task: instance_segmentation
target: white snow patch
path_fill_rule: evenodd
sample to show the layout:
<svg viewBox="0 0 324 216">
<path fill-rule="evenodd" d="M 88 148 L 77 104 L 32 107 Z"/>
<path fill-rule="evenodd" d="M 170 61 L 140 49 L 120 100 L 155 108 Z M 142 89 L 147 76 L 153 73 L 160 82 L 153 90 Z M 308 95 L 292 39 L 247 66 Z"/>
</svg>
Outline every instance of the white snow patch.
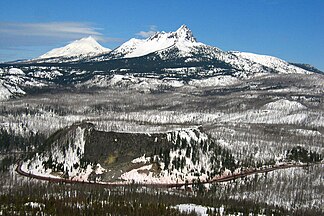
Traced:
<svg viewBox="0 0 324 216">
<path fill-rule="evenodd" d="M 214 86 L 227 86 L 235 84 L 238 82 L 238 78 L 230 76 L 214 76 L 216 77 L 212 77 L 203 79 L 195 79 L 190 81 L 189 84 L 189 85 L 198 86 L 196 87 Z"/>
<path fill-rule="evenodd" d="M 131 162 L 132 163 L 145 163 L 149 162 L 151 158 L 149 157 L 145 157 L 145 153 L 144 155 L 138 158 L 133 159 Z"/>
<path fill-rule="evenodd" d="M 0 80 L 0 101 L 6 100 L 10 98 L 12 95 L 13 94 L 9 91 L 10 90 L 3 85 L 3 81 L 1 80 Z"/>
<path fill-rule="evenodd" d="M 8 74 L 13 75 L 25 75 L 25 74 L 21 69 L 15 68 L 10 68 L 8 72 Z"/>
<path fill-rule="evenodd" d="M 28 206 L 32 208 L 36 208 L 41 209 L 45 208 L 45 204 L 36 202 L 28 202 L 24 204 L 24 206 Z"/>
<path fill-rule="evenodd" d="M 313 130 L 301 129 L 292 129 L 288 131 L 290 131 L 290 132 L 306 136 L 321 136 L 322 134 L 318 131 Z"/>
<path fill-rule="evenodd" d="M 272 102 L 269 103 L 263 106 L 262 108 L 266 110 L 283 110 L 292 111 L 296 110 L 307 109 L 307 107 L 298 102 L 294 101 L 292 101 L 284 99 L 282 99 Z"/>
<path fill-rule="evenodd" d="M 173 207 L 176 208 L 180 210 L 182 212 L 186 213 L 190 213 L 194 211 L 194 212 L 198 214 L 196 215 L 204 216 L 208 216 L 207 212 L 208 208 L 209 207 L 193 204 L 179 204 Z M 209 208 L 213 210 L 215 208 Z"/>
<path fill-rule="evenodd" d="M 99 174 L 104 174 L 102 173 L 106 172 L 106 169 L 105 169 L 98 163 L 95 169 L 95 173 L 101 175 Z"/>
<path fill-rule="evenodd" d="M 55 70 L 51 71 L 41 71 L 31 72 L 27 74 L 30 75 L 34 77 L 40 78 L 44 78 L 51 79 L 64 75 L 60 72 L 61 71 Z"/>
<path fill-rule="evenodd" d="M 180 87 L 184 85 L 184 82 L 176 79 L 167 78 L 163 79 L 152 78 L 142 77 L 137 77 L 130 75 L 115 75 L 111 76 L 99 75 L 94 76 L 94 77 L 83 84 L 82 85 L 90 86 L 103 87 L 125 88 L 139 90 L 146 90 L 146 91 L 150 90 L 157 89 L 162 86 L 168 87 L 172 87 L 176 88 Z"/>
</svg>

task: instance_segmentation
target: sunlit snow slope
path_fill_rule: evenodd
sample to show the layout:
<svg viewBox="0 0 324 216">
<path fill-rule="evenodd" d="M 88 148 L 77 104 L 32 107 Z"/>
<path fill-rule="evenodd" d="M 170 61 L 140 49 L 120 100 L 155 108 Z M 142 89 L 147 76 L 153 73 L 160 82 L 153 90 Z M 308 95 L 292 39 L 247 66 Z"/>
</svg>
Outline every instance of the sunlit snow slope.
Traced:
<svg viewBox="0 0 324 216">
<path fill-rule="evenodd" d="M 111 50 L 109 49 L 104 47 L 99 44 L 93 37 L 89 36 L 90 37 L 83 38 L 75 41 L 65 46 L 60 48 L 56 48 L 38 57 L 38 59 L 52 58 L 61 57 L 67 57 L 82 56 L 82 57 L 98 55 L 100 54 L 107 53 Z"/>
<path fill-rule="evenodd" d="M 299 67 L 293 65 L 281 59 L 272 56 L 255 54 L 253 53 L 242 52 L 234 51 L 236 52 L 231 52 L 235 55 L 240 58 L 243 58 L 262 65 L 269 68 L 273 69 L 279 72 L 280 73 L 296 73 L 303 74 L 308 73 L 310 72 Z"/>
<path fill-rule="evenodd" d="M 123 44 L 112 52 L 113 55 L 121 57 L 128 58 L 143 56 L 154 52 L 168 48 L 175 45 L 177 47 L 181 50 L 185 50 L 189 47 L 202 45 L 197 42 L 189 28 L 185 25 L 182 25 L 177 31 L 173 32 L 159 32 L 146 39 L 137 39 L 133 38 Z"/>
</svg>

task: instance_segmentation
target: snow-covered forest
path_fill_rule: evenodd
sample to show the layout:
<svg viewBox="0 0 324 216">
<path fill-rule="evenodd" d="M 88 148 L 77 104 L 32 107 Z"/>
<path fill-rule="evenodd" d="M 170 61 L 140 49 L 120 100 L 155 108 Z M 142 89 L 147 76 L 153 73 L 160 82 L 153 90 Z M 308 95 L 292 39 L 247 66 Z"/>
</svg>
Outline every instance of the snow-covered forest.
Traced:
<svg viewBox="0 0 324 216">
<path fill-rule="evenodd" d="M 0 106 L 1 196 L 1 214 L 10 213 L 9 206 L 13 203 L 15 212 L 28 211 L 32 214 L 40 211 L 58 214 L 60 208 L 75 213 L 85 210 L 91 212 L 113 210 L 115 205 L 122 206 L 125 212 L 136 210 L 140 214 L 158 211 L 176 215 L 195 213 L 183 212 L 172 207 L 182 204 L 195 204 L 209 214 L 251 213 L 264 215 L 292 213 L 302 215 L 323 214 L 324 187 L 323 178 L 324 165 L 320 162 L 324 154 L 324 129 L 323 76 L 306 77 L 306 75 L 267 75 L 223 85 L 181 85 L 170 88 L 143 89 L 132 83 L 103 86 L 78 86 L 70 89 L 54 90 L 50 88 L 41 92 L 28 92 L 27 96 L 0 102 Z M 65 128 L 83 122 L 92 123 L 96 131 L 134 134 L 173 134 L 169 141 L 174 145 L 167 155 L 163 152 L 134 158 L 134 166 L 142 166 L 119 175 L 131 185 L 118 188 L 104 187 L 89 185 L 82 191 L 78 185 L 58 185 L 37 180 L 31 181 L 15 173 L 16 163 L 42 150 L 48 152 L 44 145 L 52 135 Z M 222 183 L 202 184 L 198 181 L 188 188 L 174 189 L 153 189 L 134 185 L 144 175 L 136 175 L 155 169 L 151 162 L 158 164 L 165 174 L 171 178 L 181 180 L 182 171 L 192 175 L 205 173 L 205 181 L 212 168 L 209 163 L 211 159 L 220 162 L 220 168 L 227 163 L 232 165 L 219 170 L 216 175 L 225 175 L 249 168 L 254 169 L 281 165 L 286 163 L 311 165 L 304 167 L 297 167 L 256 174 Z M 193 163 L 194 155 L 188 148 L 196 148 L 192 138 L 196 139 L 197 145 L 202 147 L 201 152 L 196 154 L 197 163 Z M 108 156 L 106 167 L 111 170 L 117 154 Z M 212 138 L 215 152 L 202 140 Z M 187 129 L 200 127 L 202 135 L 198 135 Z M 212 157 L 218 150 L 220 156 Z M 46 195 L 41 189 L 47 187 Z M 156 198 L 161 202 L 150 202 Z M 223 158 L 231 158 L 230 162 Z M 75 174 L 76 170 L 68 173 Z M 30 191 L 36 192 L 31 195 Z"/>
</svg>

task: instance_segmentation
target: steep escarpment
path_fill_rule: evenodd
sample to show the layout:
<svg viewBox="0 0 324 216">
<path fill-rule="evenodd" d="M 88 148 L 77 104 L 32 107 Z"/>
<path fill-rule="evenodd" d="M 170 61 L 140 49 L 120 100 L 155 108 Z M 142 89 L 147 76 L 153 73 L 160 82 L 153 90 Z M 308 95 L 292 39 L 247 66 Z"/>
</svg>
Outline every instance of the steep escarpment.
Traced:
<svg viewBox="0 0 324 216">
<path fill-rule="evenodd" d="M 159 149 L 167 149 L 171 147 L 171 143 L 167 140 L 167 135 L 163 133 L 136 133 L 112 132 L 107 132 L 95 130 L 92 130 L 87 139 L 85 150 L 85 159 L 92 161 L 97 161 L 103 163 L 108 163 L 107 157 L 115 158 L 113 161 L 123 162 L 128 162 L 135 158 L 139 157 L 143 155 L 152 155 L 156 153 Z M 110 165 L 112 161 L 110 158 Z"/>
</svg>

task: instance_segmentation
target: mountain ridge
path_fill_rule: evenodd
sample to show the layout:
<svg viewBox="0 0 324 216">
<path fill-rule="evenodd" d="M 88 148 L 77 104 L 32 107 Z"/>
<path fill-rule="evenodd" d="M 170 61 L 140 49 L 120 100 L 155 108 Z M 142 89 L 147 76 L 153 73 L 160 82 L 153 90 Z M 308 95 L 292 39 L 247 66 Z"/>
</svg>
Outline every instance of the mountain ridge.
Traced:
<svg viewBox="0 0 324 216">
<path fill-rule="evenodd" d="M 50 86 L 55 87 L 56 85 L 95 86 L 104 87 L 107 83 L 108 87 L 113 75 L 122 75 L 121 83 L 126 86 L 133 85 L 137 88 L 145 86 L 145 90 L 149 89 L 156 91 L 160 84 L 165 86 L 169 78 L 179 84 L 195 83 L 200 86 L 204 83 L 211 85 L 226 85 L 237 81 L 270 74 L 306 74 L 319 73 L 317 69 L 303 64 L 292 64 L 276 57 L 236 51 L 224 51 L 216 47 L 204 44 L 197 41 L 192 32 L 187 26 L 183 25 L 174 32 L 158 32 L 145 39 L 131 39 L 119 47 L 104 54 L 99 50 L 101 54 L 92 56 L 91 52 L 84 52 L 84 55 L 72 56 L 80 50 L 72 51 L 66 48 L 77 47 L 74 43 L 88 43 L 100 46 L 94 38 L 90 37 L 75 41 L 68 45 L 43 55 L 40 57 L 52 57 L 19 62 L 10 62 L 6 64 L 0 64 L 3 73 L 0 73 L 0 79 L 19 87 L 28 88 Z M 7 72 L 12 68 L 18 68 L 24 74 L 16 75 L 11 75 Z M 7 95 L 4 99 L 11 98 L 15 96 L 4 89 Z M 127 81 L 130 77 L 136 77 L 131 81 Z M 221 84 L 220 80 L 226 80 L 225 84 Z M 199 82 L 203 78 L 207 82 Z M 144 80 L 145 85 L 139 84 Z M 54 57 L 55 53 L 61 57 Z"/>
<path fill-rule="evenodd" d="M 291 64 L 281 59 L 272 56 L 268 56 L 236 51 L 224 51 L 216 47 L 205 44 L 197 41 L 192 32 L 186 25 L 183 25 L 174 32 L 158 32 L 145 39 L 140 39 L 132 38 L 113 50 L 102 47 L 93 37 L 82 38 L 60 48 L 56 48 L 34 59 L 26 61 L 16 62 L 16 64 L 62 64 L 64 63 L 74 65 L 81 63 L 86 69 L 90 64 L 95 68 L 104 63 L 103 67 L 109 70 L 114 70 L 121 67 L 128 59 L 136 62 L 145 62 L 150 65 L 160 65 L 159 68 L 170 68 L 193 67 L 199 67 L 205 64 L 205 70 L 213 70 L 223 65 L 228 65 L 235 70 L 231 73 L 239 73 L 239 76 L 249 76 L 256 73 L 310 73 L 315 71 L 309 67 L 304 67 L 298 64 Z M 154 71 L 161 70 L 155 67 L 148 69 Z M 120 60 L 120 65 L 113 65 Z M 227 66 L 223 69 L 229 68 Z"/>
<path fill-rule="evenodd" d="M 179 29 L 174 32 L 157 32 L 151 36 L 146 39 L 140 39 L 132 38 L 115 49 L 105 57 L 99 59 L 93 58 L 89 61 L 102 61 L 119 58 L 127 58 L 140 57 L 169 48 L 173 46 L 176 46 L 184 48 L 189 46 L 196 46 L 201 45 L 194 37 L 190 29 L 186 25 L 182 25 Z"/>
</svg>

